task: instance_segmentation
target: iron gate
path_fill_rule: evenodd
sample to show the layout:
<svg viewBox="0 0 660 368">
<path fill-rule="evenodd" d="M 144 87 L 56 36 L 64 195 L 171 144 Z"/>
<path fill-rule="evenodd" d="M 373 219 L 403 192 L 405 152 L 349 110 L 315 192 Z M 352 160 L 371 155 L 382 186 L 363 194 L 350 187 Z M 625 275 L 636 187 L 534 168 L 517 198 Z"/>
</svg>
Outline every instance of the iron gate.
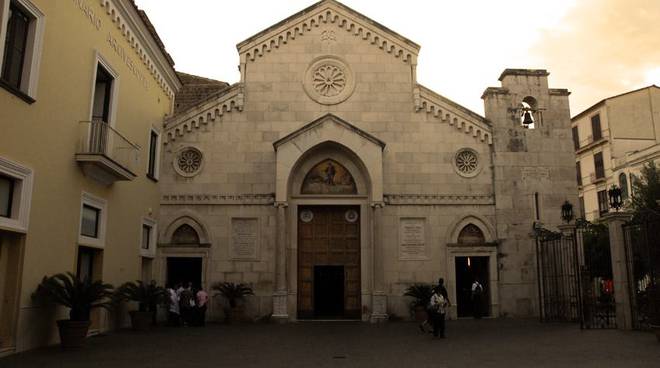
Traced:
<svg viewBox="0 0 660 368">
<path fill-rule="evenodd" d="M 649 295 L 654 288 L 660 287 L 660 217 L 657 213 L 650 212 L 635 221 L 623 226 L 624 240 L 629 284 L 628 282 L 633 329 L 649 329 L 649 317 L 653 303 L 650 302 Z"/>
<path fill-rule="evenodd" d="M 568 235 L 554 232 L 544 229 L 537 229 L 537 265 L 540 306 L 540 316 L 542 322 L 578 322 L 580 318 L 580 291 L 578 265 L 578 253 L 574 234 Z"/>
<path fill-rule="evenodd" d="M 602 224 L 595 224 L 579 219 L 576 223 L 576 237 L 578 244 L 578 250 L 580 254 L 580 288 L 582 292 L 581 297 L 581 328 L 585 329 L 598 328 L 616 328 L 616 307 L 614 293 L 613 276 L 608 227 Z"/>
<path fill-rule="evenodd" d="M 540 305 L 540 317 L 542 322 L 579 322 L 584 329 L 597 328 L 616 328 L 616 316 L 608 228 L 603 225 L 593 224 L 583 220 L 578 220 L 574 231 L 566 233 L 559 233 L 540 228 L 536 229 L 537 251 L 538 284 Z"/>
</svg>

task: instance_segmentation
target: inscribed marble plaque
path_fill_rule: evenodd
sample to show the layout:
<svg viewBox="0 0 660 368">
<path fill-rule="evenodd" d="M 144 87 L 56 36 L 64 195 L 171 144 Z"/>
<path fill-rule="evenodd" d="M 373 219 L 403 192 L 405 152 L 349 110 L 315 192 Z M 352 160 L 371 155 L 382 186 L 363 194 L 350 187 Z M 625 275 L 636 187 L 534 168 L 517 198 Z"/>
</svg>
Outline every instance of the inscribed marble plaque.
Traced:
<svg viewBox="0 0 660 368">
<path fill-rule="evenodd" d="M 232 241 L 230 249 L 230 259 L 257 259 L 258 231 L 258 219 L 254 218 L 232 218 Z"/>
<path fill-rule="evenodd" d="M 400 237 L 399 252 L 399 260 L 427 260 L 425 238 L 425 218 L 406 218 L 400 220 L 400 224 L 399 233 Z"/>
</svg>

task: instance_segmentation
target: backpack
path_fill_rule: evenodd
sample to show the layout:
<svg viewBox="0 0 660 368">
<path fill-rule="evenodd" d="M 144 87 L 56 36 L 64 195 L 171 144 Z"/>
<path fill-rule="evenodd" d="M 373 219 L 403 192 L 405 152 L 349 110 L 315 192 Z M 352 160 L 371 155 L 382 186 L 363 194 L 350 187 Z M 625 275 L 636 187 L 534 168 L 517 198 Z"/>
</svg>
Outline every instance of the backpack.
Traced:
<svg viewBox="0 0 660 368">
<path fill-rule="evenodd" d="M 475 288 L 473 293 L 477 296 L 482 294 L 483 292 L 483 286 L 479 283 L 478 282 L 476 288 Z"/>
<path fill-rule="evenodd" d="M 180 301 L 179 302 L 182 307 L 187 308 L 194 306 L 195 304 L 192 291 L 188 290 L 184 290 L 181 294 L 180 297 Z"/>
</svg>

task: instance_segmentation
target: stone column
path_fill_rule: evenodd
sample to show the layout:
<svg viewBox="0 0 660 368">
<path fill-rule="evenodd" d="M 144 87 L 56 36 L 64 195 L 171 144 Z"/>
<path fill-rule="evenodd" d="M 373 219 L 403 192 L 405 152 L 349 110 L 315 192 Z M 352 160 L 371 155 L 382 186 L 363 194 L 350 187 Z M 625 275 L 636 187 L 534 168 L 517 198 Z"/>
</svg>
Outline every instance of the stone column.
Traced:
<svg viewBox="0 0 660 368">
<path fill-rule="evenodd" d="M 288 204 L 285 202 L 276 202 L 275 205 L 277 211 L 276 232 L 276 245 L 275 256 L 276 262 L 275 273 L 275 291 L 273 295 L 273 318 L 281 322 L 286 322 L 288 319 L 288 298 L 286 274 L 286 234 L 287 232 L 286 211 Z"/>
<path fill-rule="evenodd" d="M 387 320 L 387 298 L 385 290 L 384 273 L 384 255 L 382 236 L 382 214 L 384 203 L 380 202 L 375 202 L 371 204 L 372 212 L 372 252 L 373 274 L 372 278 L 373 282 L 372 295 L 372 311 L 370 319 L 372 323 L 382 322 Z"/>
<path fill-rule="evenodd" d="M 609 237 L 613 277 L 614 290 L 616 306 L 616 317 L 617 327 L 621 329 L 632 329 L 632 320 L 628 280 L 627 264 L 625 251 L 624 236 L 622 225 L 626 222 L 630 220 L 631 216 L 629 213 L 614 212 L 603 215 L 602 220 L 609 228 Z"/>
</svg>

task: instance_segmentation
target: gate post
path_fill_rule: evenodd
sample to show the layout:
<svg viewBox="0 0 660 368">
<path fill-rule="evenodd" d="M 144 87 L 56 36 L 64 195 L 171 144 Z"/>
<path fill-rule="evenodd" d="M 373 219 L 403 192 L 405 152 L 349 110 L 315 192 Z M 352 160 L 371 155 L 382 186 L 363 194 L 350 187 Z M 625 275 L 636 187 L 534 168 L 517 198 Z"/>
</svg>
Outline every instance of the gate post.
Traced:
<svg viewBox="0 0 660 368">
<path fill-rule="evenodd" d="M 606 214 L 602 217 L 602 221 L 608 226 L 613 276 L 614 289 L 616 308 L 616 320 L 618 328 L 628 330 L 632 329 L 632 319 L 629 290 L 629 285 L 623 227 L 624 224 L 632 218 L 631 214 L 623 212 L 612 212 Z"/>
</svg>

